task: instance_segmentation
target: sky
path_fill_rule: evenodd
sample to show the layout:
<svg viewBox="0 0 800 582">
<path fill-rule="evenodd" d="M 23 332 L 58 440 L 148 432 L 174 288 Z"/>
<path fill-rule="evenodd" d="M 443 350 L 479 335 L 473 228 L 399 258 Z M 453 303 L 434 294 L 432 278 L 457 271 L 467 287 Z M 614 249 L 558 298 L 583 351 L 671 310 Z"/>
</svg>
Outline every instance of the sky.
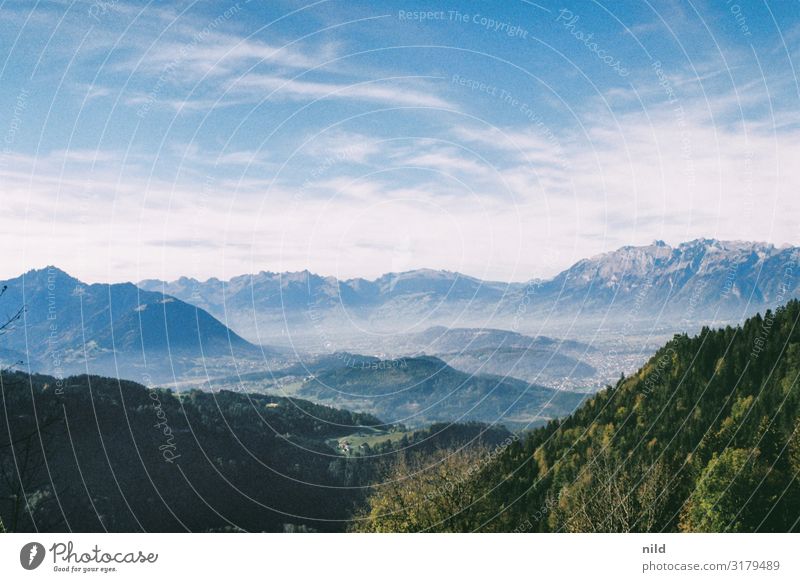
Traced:
<svg viewBox="0 0 800 582">
<path fill-rule="evenodd" d="M 6 208 L 0 238 L 4 251 L 0 278 L 53 264 L 88 282 L 233 276 L 262 271 L 309 271 L 348 279 L 423 268 L 455 271 L 489 280 L 518 281 L 551 276 L 580 259 L 627 245 L 663 240 L 672 244 L 701 237 L 800 244 L 800 3 L 715 1 L 447 2 L 134 2 L 79 0 L 0 3 L 0 199 Z"/>
</svg>

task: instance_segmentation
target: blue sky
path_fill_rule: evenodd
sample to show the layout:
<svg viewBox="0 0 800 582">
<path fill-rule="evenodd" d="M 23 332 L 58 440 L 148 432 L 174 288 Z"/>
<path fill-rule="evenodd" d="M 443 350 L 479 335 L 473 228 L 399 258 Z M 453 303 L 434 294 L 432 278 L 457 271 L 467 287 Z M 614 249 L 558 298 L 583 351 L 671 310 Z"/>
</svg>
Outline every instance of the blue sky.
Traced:
<svg viewBox="0 0 800 582">
<path fill-rule="evenodd" d="M 798 60 L 800 53 L 800 6 L 795 2 L 708 2 L 296 2 L 132 3 L 120 1 L 4 2 L 0 7 L 0 116 L 0 192 L 9 209 L 0 237 L 8 252 L 0 276 L 10 276 L 53 263 L 88 281 L 136 280 L 151 277 L 228 277 L 246 272 L 306 269 L 345 278 L 425 267 L 452 270 L 494 280 L 524 280 L 553 274 L 586 255 L 661 238 L 672 244 L 700 236 L 800 244 L 800 139 Z"/>
</svg>

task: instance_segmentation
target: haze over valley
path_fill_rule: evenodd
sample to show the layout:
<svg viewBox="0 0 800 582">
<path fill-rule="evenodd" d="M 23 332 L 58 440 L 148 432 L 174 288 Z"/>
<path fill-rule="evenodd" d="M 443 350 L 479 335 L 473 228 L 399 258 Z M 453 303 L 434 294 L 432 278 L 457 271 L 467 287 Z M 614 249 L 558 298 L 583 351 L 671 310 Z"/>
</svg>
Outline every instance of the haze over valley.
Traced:
<svg viewBox="0 0 800 582">
<path fill-rule="evenodd" d="M 580 261 L 551 279 L 517 283 L 487 282 L 456 273 L 427 270 L 391 273 L 373 281 L 354 279 L 342 281 L 308 272 L 243 275 L 227 281 L 182 279 L 171 282 L 148 280 L 136 284 L 85 284 L 52 266 L 3 282 L 5 306 L 25 305 L 18 332 L 0 337 L 5 365 L 19 361 L 24 369 L 63 376 L 90 373 L 185 388 L 234 389 L 298 396 L 412 425 L 452 418 L 535 425 L 573 410 L 583 393 L 593 392 L 638 368 L 658 345 L 676 333 L 697 333 L 701 327 L 737 324 L 749 315 L 779 306 L 796 295 L 794 268 L 800 255 L 797 247 L 701 239 L 672 247 L 660 242 L 644 247 L 627 247 Z M 574 399 L 558 392 L 577 393 Z"/>
</svg>

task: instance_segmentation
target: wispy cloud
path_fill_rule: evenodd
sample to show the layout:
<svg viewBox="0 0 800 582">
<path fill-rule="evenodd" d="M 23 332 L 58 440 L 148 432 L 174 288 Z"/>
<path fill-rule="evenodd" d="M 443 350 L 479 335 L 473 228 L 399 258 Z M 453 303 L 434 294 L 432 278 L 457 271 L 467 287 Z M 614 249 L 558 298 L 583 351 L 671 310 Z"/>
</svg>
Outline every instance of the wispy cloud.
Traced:
<svg viewBox="0 0 800 582">
<path fill-rule="evenodd" d="M 145 58 L 130 59 L 124 63 L 125 67 L 138 73 L 146 73 L 160 75 L 165 70 L 175 67 L 177 61 L 180 66 L 180 75 L 175 77 L 184 82 L 195 82 L 203 77 L 210 78 L 239 74 L 257 65 L 268 65 L 284 69 L 303 70 L 314 68 L 334 59 L 337 55 L 337 44 L 329 42 L 320 43 L 310 48 L 299 44 L 272 45 L 261 41 L 225 34 L 214 33 L 204 36 L 202 43 L 191 43 L 199 32 L 190 30 L 184 34 L 185 38 L 182 42 L 173 40 L 159 44 L 146 52 Z"/>
<path fill-rule="evenodd" d="M 291 15 L 282 3 L 241 3 L 238 12 L 225 15 L 231 4 L 190 3 L 151 9 L 121 0 L 91 18 L 87 1 L 5 7 L 2 39 L 12 46 L 0 91 L 10 105 L 0 111 L 4 143 L 0 175 L 11 218 L 0 232 L 0 245 L 24 249 L 5 258 L 8 275 L 36 264 L 57 263 L 89 279 L 230 275 L 261 269 L 307 269 L 344 276 L 376 276 L 397 266 L 445 268 L 500 280 L 549 275 L 578 258 L 609 248 L 661 238 L 673 242 L 701 236 L 798 242 L 800 137 L 796 82 L 791 74 L 800 28 L 796 25 L 764 41 L 770 21 L 744 43 L 727 7 L 705 4 L 696 9 L 729 20 L 710 36 L 697 15 L 631 11 L 630 34 L 608 35 L 610 9 L 581 11 L 581 26 L 631 66 L 624 83 L 599 60 L 552 18 L 541 22 L 541 43 L 507 36 L 472 22 L 409 22 L 366 6 L 345 12 L 325 2 Z M 495 5 L 497 19 L 520 22 L 514 2 Z M 476 81 L 468 86 L 448 81 L 456 73 Z M 530 76 L 507 64 L 533 67 Z M 503 92 L 528 106 L 508 104 Z M 758 16 L 748 8 L 748 25 Z M 113 277 L 98 271 L 114 267 Z"/>
<path fill-rule="evenodd" d="M 800 233 L 790 217 L 800 215 L 800 201 L 795 194 L 800 188 L 800 176 L 792 160 L 800 157 L 800 131 L 778 131 L 760 122 L 741 122 L 737 125 L 712 123 L 703 112 L 689 109 L 679 119 L 670 113 L 627 114 L 603 121 L 599 120 L 585 132 L 562 131 L 565 165 L 558 164 L 556 159 L 537 159 L 543 150 L 541 136 L 524 136 L 514 129 L 458 128 L 453 132 L 476 146 L 501 153 L 506 161 L 502 171 L 508 184 L 512 184 L 519 201 L 532 201 L 536 212 L 550 214 L 552 221 L 528 216 L 528 224 L 546 226 L 550 237 L 564 251 L 578 249 L 577 257 L 587 253 L 589 245 L 581 239 L 605 239 L 607 248 L 644 243 L 659 237 L 674 243 L 701 236 L 716 236 L 720 238 L 766 240 L 778 244 L 796 240 Z"/>
<path fill-rule="evenodd" d="M 250 74 L 232 81 L 229 88 L 233 93 L 269 91 L 268 94 L 258 93 L 264 99 L 320 100 L 325 99 L 360 100 L 393 105 L 440 108 L 455 108 L 449 102 L 435 95 L 432 91 L 416 89 L 409 86 L 416 81 L 417 85 L 421 80 L 430 80 L 430 77 L 408 77 L 380 79 L 346 83 L 311 81 L 264 74 Z"/>
</svg>

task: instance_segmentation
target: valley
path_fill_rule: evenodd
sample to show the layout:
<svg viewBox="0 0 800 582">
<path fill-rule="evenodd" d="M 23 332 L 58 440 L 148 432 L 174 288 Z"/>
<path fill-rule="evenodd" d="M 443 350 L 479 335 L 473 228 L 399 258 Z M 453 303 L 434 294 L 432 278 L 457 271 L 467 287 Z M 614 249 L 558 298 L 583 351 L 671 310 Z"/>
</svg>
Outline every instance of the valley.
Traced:
<svg viewBox="0 0 800 582">
<path fill-rule="evenodd" d="M 289 396 L 375 414 L 390 421 L 416 426 L 452 419 L 500 422 L 517 427 L 535 426 L 573 411 L 582 398 L 616 382 L 621 374 L 634 373 L 659 346 L 677 333 L 695 333 L 703 327 L 736 323 L 752 312 L 773 307 L 797 294 L 791 268 L 798 259 L 798 248 L 700 239 L 672 247 L 660 242 L 645 247 L 628 247 L 580 261 L 552 279 L 517 283 L 488 282 L 448 271 L 421 270 L 388 274 L 373 281 L 354 279 L 342 281 L 309 273 L 261 273 L 228 279 L 158 281 L 88 285 L 52 266 L 5 281 L 4 307 L 25 306 L 24 316 L 13 332 L 0 336 L 0 357 L 4 366 L 63 377 L 83 373 L 123 378 L 177 389 L 227 390 Z"/>
</svg>

